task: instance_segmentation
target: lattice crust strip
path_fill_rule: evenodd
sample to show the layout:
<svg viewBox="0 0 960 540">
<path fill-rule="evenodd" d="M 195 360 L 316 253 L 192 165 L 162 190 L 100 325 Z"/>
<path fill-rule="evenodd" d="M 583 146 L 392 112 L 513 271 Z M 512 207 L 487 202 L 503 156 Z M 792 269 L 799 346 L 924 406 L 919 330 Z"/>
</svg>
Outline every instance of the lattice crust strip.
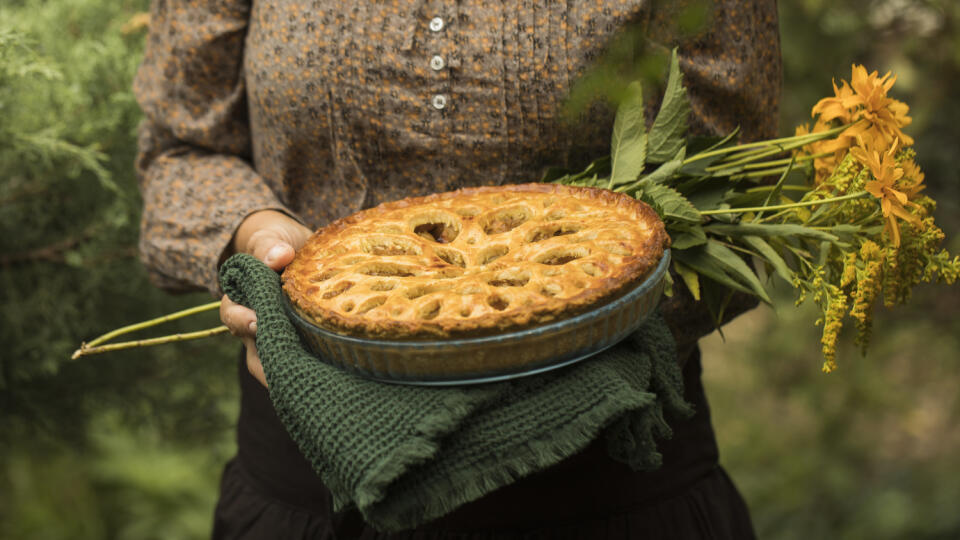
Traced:
<svg viewBox="0 0 960 540">
<path fill-rule="evenodd" d="M 477 335 L 555 320 L 601 304 L 629 288 L 656 265 L 669 241 L 661 222 L 649 207 L 627 196 L 603 190 L 546 184 L 475 188 L 388 203 L 334 222 L 315 234 L 284 273 L 284 290 L 298 308 L 322 327 L 367 337 L 400 338 Z"/>
</svg>

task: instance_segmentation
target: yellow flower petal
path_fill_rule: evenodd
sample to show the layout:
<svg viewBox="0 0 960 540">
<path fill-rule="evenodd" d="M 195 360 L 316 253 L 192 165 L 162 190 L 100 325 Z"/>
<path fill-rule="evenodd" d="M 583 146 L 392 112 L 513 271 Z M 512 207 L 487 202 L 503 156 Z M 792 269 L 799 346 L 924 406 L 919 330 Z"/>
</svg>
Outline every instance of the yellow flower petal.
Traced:
<svg viewBox="0 0 960 540">
<path fill-rule="evenodd" d="M 891 188 L 886 188 L 886 192 L 894 197 L 899 201 L 900 205 L 906 204 L 908 200 L 906 194 Z"/>
<path fill-rule="evenodd" d="M 890 208 L 891 214 L 904 220 L 918 225 L 921 221 L 919 217 L 909 212 L 903 207 L 895 204 L 891 204 Z"/>
<path fill-rule="evenodd" d="M 865 186 L 866 190 L 877 199 L 883 199 L 883 184 L 877 181 L 868 181 Z"/>
</svg>

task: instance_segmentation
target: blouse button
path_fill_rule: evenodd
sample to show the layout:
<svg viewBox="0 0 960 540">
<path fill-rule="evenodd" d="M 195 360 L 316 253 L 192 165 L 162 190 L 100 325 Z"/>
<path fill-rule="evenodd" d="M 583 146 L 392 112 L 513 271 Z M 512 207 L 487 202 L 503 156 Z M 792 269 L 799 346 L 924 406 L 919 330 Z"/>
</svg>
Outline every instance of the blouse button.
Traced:
<svg viewBox="0 0 960 540">
<path fill-rule="evenodd" d="M 438 55 L 432 57 L 430 61 L 430 66 L 434 71 L 438 71 L 444 68 L 445 64 L 444 58 Z"/>
<path fill-rule="evenodd" d="M 431 103 L 434 108 L 438 110 L 444 109 L 447 103 L 447 97 L 442 94 L 437 94 L 432 97 Z"/>
<path fill-rule="evenodd" d="M 430 30 L 434 32 L 438 32 L 442 30 L 444 26 L 444 20 L 440 17 L 433 17 L 429 22 L 429 26 Z"/>
</svg>

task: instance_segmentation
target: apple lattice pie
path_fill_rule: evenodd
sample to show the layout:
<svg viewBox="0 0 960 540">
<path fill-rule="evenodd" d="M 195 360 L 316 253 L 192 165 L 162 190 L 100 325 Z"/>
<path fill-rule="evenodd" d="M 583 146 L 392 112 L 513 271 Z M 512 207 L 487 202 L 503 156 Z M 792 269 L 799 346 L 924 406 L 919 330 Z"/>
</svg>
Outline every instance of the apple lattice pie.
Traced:
<svg viewBox="0 0 960 540">
<path fill-rule="evenodd" d="M 600 189 L 538 183 L 472 188 L 391 202 L 339 219 L 314 234 L 283 273 L 283 289 L 294 306 L 318 326 L 339 333 L 376 339 L 411 339 L 478 336 L 525 328 L 568 317 L 603 304 L 629 291 L 656 266 L 670 242 L 662 222 L 649 206 L 628 196 Z"/>
</svg>

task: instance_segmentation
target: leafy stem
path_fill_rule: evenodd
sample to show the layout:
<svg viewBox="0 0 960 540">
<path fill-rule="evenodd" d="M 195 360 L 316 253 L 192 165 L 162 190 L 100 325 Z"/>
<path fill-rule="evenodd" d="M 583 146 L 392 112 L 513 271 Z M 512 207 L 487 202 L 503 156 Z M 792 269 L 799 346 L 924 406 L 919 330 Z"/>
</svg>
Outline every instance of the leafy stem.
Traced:
<svg viewBox="0 0 960 540">
<path fill-rule="evenodd" d="M 745 193 L 759 193 L 767 191 L 781 190 L 788 191 L 801 191 L 806 192 L 810 190 L 809 186 L 795 185 L 784 185 L 780 186 L 772 185 L 758 186 L 744 190 Z"/>
<path fill-rule="evenodd" d="M 771 147 L 776 147 L 781 151 L 804 146 L 813 142 L 830 138 L 841 133 L 854 124 L 847 124 L 826 131 L 801 135 L 797 135 L 774 139 L 742 144 L 724 148 L 720 148 L 696 154 L 683 161 L 684 165 L 708 158 L 720 156 L 727 154 L 734 154 L 731 158 L 736 159 L 743 156 L 734 153 L 755 149 L 765 149 Z"/>
<path fill-rule="evenodd" d="M 740 170 L 748 170 L 772 168 L 788 165 L 795 162 L 800 163 L 811 161 L 832 155 L 829 151 L 817 154 L 797 156 L 773 160 L 756 162 L 750 161 L 738 162 L 735 167 L 734 164 L 723 164 L 706 168 L 705 172 L 712 173 L 718 176 L 722 176 L 734 173 Z M 768 153 L 771 155 L 781 153 L 778 149 L 777 151 Z"/>
<path fill-rule="evenodd" d="M 841 196 L 809 201 L 804 201 L 788 204 L 733 208 L 728 208 L 699 211 L 702 216 L 725 214 L 756 212 L 760 212 L 774 210 L 786 210 L 794 208 L 806 207 L 837 202 L 859 198 L 870 194 L 866 191 L 861 191 L 854 193 Z"/>
</svg>

